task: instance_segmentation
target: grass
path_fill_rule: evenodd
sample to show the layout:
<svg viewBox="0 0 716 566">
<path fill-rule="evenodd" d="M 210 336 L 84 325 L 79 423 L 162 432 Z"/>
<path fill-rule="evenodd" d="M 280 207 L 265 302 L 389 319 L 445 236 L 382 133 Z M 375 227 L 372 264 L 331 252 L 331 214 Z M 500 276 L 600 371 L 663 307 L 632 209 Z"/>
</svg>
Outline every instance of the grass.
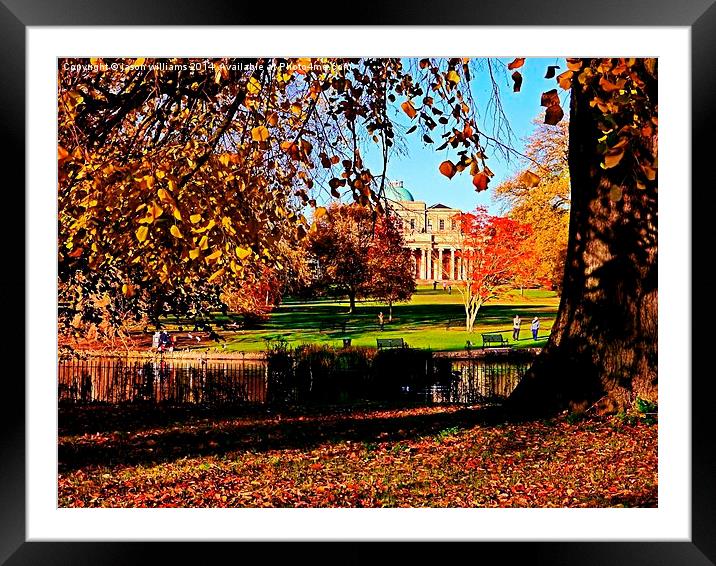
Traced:
<svg viewBox="0 0 716 566">
<path fill-rule="evenodd" d="M 370 301 L 359 302 L 355 313 L 348 315 L 348 301 L 325 299 L 305 301 L 287 300 L 272 313 L 268 320 L 254 330 L 222 331 L 224 350 L 230 352 L 248 352 L 265 350 L 267 340 L 285 339 L 291 347 L 307 343 L 315 343 L 341 346 L 343 338 L 351 338 L 353 346 L 376 346 L 376 338 L 402 338 L 412 347 L 444 351 L 458 351 L 464 349 L 468 340 L 475 345 L 481 345 L 480 333 L 502 331 L 515 347 L 544 346 L 557 313 L 559 298 L 555 292 L 537 289 L 511 292 L 501 299 L 488 302 L 478 313 L 473 334 L 464 331 L 464 310 L 459 292 L 455 289 L 449 294 L 440 288 L 435 290 L 430 286 L 420 286 L 410 302 L 394 305 L 392 322 L 388 323 L 388 309 L 385 303 Z M 512 319 L 518 313 L 523 320 L 520 340 L 513 344 L 511 335 Z M 537 342 L 532 340 L 529 324 L 535 315 L 540 317 L 541 327 Z M 382 310 L 386 321 L 383 332 L 378 328 L 377 317 Z M 346 320 L 346 332 L 339 328 L 331 328 L 330 324 Z M 212 343 L 203 342 L 202 347 L 217 345 Z"/>
</svg>

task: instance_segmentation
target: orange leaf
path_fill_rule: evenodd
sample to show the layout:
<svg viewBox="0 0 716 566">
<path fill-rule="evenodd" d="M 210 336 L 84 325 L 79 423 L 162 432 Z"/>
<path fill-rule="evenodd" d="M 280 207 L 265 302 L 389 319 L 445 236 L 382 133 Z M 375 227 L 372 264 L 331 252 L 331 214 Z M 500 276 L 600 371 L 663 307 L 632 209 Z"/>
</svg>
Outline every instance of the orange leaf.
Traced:
<svg viewBox="0 0 716 566">
<path fill-rule="evenodd" d="M 485 191 L 489 182 L 489 178 L 487 174 L 483 172 L 478 172 L 473 178 L 473 184 L 475 187 L 477 192 Z"/>
<path fill-rule="evenodd" d="M 409 101 L 402 102 L 401 107 L 406 114 L 412 119 L 416 116 L 417 113 L 411 101 L 407 100 Z"/>
<path fill-rule="evenodd" d="M 515 58 L 512 62 L 507 65 L 508 69 L 511 70 L 519 68 L 523 66 L 525 61 L 525 58 Z"/>
<path fill-rule="evenodd" d="M 558 83 L 562 89 L 567 90 L 571 87 L 571 83 L 573 75 L 573 71 L 569 70 L 557 76 Z"/>
<path fill-rule="evenodd" d="M 599 81 L 599 84 L 602 89 L 606 92 L 612 92 L 620 89 L 620 87 L 603 77 L 601 77 Z"/>
<path fill-rule="evenodd" d="M 451 161 L 447 160 L 440 164 L 439 169 L 440 173 L 444 175 L 450 179 L 454 176 L 456 172 L 456 167 Z"/>
<path fill-rule="evenodd" d="M 541 180 L 540 176 L 539 176 L 532 172 L 528 170 L 523 173 L 521 177 L 522 182 L 527 186 L 531 188 L 537 186 Z"/>
<path fill-rule="evenodd" d="M 252 129 L 251 132 L 252 140 L 260 142 L 266 141 L 269 137 L 269 133 L 268 129 L 264 126 L 259 126 Z"/>
<path fill-rule="evenodd" d="M 614 167 L 619 163 L 624 155 L 624 148 L 611 149 L 605 156 L 604 161 L 604 166 L 606 169 Z"/>
</svg>

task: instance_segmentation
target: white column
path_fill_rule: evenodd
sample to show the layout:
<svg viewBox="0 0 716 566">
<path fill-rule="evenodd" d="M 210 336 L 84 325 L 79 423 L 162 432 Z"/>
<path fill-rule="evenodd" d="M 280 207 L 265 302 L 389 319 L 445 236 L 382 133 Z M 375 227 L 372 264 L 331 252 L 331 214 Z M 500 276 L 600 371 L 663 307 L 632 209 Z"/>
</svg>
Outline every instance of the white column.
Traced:
<svg viewBox="0 0 716 566">
<path fill-rule="evenodd" d="M 429 247 L 426 251 L 427 256 L 427 260 L 426 264 L 427 268 L 426 274 L 427 272 L 426 279 L 434 280 L 433 274 L 432 255 L 432 247 Z"/>
<path fill-rule="evenodd" d="M 425 279 L 427 278 L 426 271 L 426 256 L 424 248 L 420 248 L 420 277 L 421 279 Z"/>
<path fill-rule="evenodd" d="M 454 248 L 450 248 L 450 274 L 449 279 L 452 280 L 455 278 L 455 252 Z"/>
<path fill-rule="evenodd" d="M 436 277 L 440 280 L 443 280 L 444 275 L 443 274 L 443 250 L 441 247 L 439 250 L 438 257 L 439 255 L 438 264 L 438 277 Z"/>
</svg>

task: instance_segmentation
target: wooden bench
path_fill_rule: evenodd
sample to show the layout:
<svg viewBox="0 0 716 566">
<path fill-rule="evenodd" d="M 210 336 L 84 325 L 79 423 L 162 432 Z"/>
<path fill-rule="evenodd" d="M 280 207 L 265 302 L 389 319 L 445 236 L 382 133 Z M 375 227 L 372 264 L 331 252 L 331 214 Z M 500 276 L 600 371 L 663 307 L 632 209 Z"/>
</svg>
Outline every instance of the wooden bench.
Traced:
<svg viewBox="0 0 716 566">
<path fill-rule="evenodd" d="M 392 338 L 382 339 L 378 338 L 380 339 L 376 339 L 377 343 L 377 349 L 394 348 L 402 348 L 406 347 L 406 345 L 403 338 Z"/>
<path fill-rule="evenodd" d="M 489 333 L 481 334 L 483 343 L 483 348 L 492 347 L 502 347 L 509 346 L 508 340 L 500 334 Z M 493 346 L 494 343 L 498 346 Z"/>
</svg>

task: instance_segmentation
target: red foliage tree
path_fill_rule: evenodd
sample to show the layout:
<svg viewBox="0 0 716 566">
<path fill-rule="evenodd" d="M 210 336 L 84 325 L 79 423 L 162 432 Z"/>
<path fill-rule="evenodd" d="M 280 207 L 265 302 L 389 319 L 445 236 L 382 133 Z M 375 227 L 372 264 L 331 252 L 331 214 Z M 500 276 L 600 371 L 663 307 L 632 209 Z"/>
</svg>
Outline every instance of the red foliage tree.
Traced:
<svg viewBox="0 0 716 566">
<path fill-rule="evenodd" d="M 531 226 L 503 217 L 491 216 L 484 207 L 479 207 L 472 213 L 465 213 L 458 216 L 461 224 L 462 242 L 462 258 L 466 280 L 457 287 L 463 299 L 466 317 L 466 330 L 472 333 L 476 315 L 483 304 L 496 296 L 518 278 L 526 276 L 533 253 L 528 249 L 528 240 L 531 234 Z"/>
<path fill-rule="evenodd" d="M 392 302 L 410 299 L 415 287 L 409 251 L 403 247 L 403 240 L 393 217 L 381 214 L 367 207 L 356 204 L 350 205 L 335 204 L 326 209 L 320 209 L 322 214 L 316 214 L 309 238 L 309 248 L 319 265 L 318 274 L 319 284 L 349 298 L 351 314 L 355 309 L 356 297 L 371 297 L 387 301 L 392 311 Z"/>
</svg>

